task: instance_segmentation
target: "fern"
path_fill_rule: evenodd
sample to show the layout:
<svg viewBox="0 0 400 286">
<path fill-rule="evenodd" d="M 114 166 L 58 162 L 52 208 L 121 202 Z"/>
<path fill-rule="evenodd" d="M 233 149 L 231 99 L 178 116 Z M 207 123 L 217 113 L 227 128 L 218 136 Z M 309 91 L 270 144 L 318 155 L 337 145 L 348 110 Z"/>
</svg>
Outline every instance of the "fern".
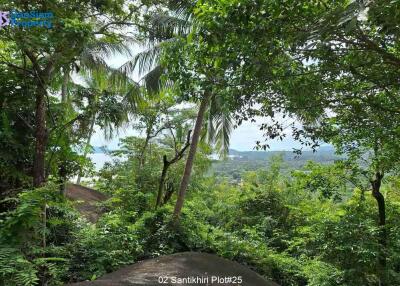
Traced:
<svg viewBox="0 0 400 286">
<path fill-rule="evenodd" d="M 30 262 L 22 255 L 20 253 L 18 249 L 5 247 L 0 247 L 0 286 L 31 286 L 38 285 L 39 279 L 37 275 L 37 271 L 34 265 Z"/>
</svg>

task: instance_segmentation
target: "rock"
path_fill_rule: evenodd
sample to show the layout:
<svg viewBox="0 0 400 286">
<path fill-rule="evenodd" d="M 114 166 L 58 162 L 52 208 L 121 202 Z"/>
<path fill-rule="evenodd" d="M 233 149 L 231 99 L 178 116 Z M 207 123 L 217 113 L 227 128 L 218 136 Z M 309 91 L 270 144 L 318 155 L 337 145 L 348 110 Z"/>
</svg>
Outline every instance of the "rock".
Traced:
<svg viewBox="0 0 400 286">
<path fill-rule="evenodd" d="M 70 200 L 75 202 L 75 208 L 88 220 L 93 223 L 97 222 L 98 218 L 102 214 L 102 210 L 97 206 L 97 204 L 104 201 L 108 199 L 107 196 L 93 189 L 79 185 L 75 184 L 67 184 L 66 189 L 65 196 Z"/>
<path fill-rule="evenodd" d="M 266 286 L 279 286 L 278 284 L 266 280 L 255 272 L 240 264 L 211 254 L 192 252 L 185 252 L 142 261 L 127 267 L 122 268 L 117 271 L 107 274 L 100 278 L 94 281 L 69 284 L 71 286 L 109 286 L 170 285 L 221 285 Z"/>
</svg>

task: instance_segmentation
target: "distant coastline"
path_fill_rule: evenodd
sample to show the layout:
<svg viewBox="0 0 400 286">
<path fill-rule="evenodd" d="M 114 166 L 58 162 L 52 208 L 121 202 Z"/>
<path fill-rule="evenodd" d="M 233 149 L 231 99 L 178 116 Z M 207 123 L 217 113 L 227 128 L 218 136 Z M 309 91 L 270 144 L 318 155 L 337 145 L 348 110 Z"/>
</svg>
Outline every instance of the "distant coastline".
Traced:
<svg viewBox="0 0 400 286">
<path fill-rule="evenodd" d="M 328 145 L 329 146 L 322 146 L 314 153 L 310 150 L 303 151 L 302 155 L 298 156 L 291 151 L 288 150 L 280 151 L 273 150 L 259 151 L 252 150 L 248 151 L 240 151 L 233 149 L 229 149 L 229 158 L 236 160 L 245 161 L 263 161 L 275 155 L 282 154 L 284 158 L 291 159 L 297 157 L 300 159 L 312 159 L 318 157 L 323 157 L 328 156 L 331 160 L 335 155 L 335 151 L 333 147 Z M 93 151 L 89 156 L 89 157 L 95 165 L 95 169 L 98 171 L 103 167 L 106 162 L 112 162 L 113 157 L 107 153 L 114 150 L 109 150 L 105 147 L 93 146 Z"/>
</svg>

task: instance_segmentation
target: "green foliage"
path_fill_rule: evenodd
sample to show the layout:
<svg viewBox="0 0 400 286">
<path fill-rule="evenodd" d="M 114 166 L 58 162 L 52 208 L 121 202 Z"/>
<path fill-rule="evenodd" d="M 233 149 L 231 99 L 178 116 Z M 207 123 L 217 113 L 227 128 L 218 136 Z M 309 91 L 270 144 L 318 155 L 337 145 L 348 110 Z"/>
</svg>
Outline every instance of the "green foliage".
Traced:
<svg viewBox="0 0 400 286">
<path fill-rule="evenodd" d="M 27 172 L 32 168 L 32 162 L 33 142 L 31 142 L 33 136 L 32 129 L 25 123 L 30 121 L 24 118 L 31 118 L 33 115 L 31 111 L 34 103 L 31 99 L 27 98 L 26 95 L 32 91 L 31 81 L 27 80 L 26 85 L 21 86 L 21 82 L 23 78 L 20 74 L 8 69 L 2 69 L 0 72 L 0 162 L 0 198 L 5 196 L 1 194 L 7 190 L 17 188 L 17 189 L 29 186 L 31 179 Z M 14 96 L 8 96 L 10 92 Z"/>
<path fill-rule="evenodd" d="M 47 186 L 39 189 L 25 191 L 19 194 L 16 208 L 0 214 L 0 256 L 2 261 L 0 271 L 4 285 L 38 285 L 38 281 L 50 283 L 50 285 L 61 285 L 66 273 L 68 257 L 65 251 L 65 246 L 73 241 L 72 237 L 77 228 L 76 221 L 77 217 L 76 213 L 60 194 L 58 190 L 53 184 Z"/>
<path fill-rule="evenodd" d="M 62 285 L 69 282 L 93 279 L 139 260 L 182 251 L 206 251 L 245 264 L 264 276 L 283 285 L 353 286 L 400 285 L 400 180 L 398 176 L 400 142 L 399 95 L 399 1 L 290 1 L 248 0 L 178 1 L 44 0 L 29 4 L 29 10 L 51 10 L 55 15 L 53 29 L 3 28 L 0 34 L 0 286 L 39 285 Z M 102 205 L 105 212 L 95 224 L 86 222 L 59 192 L 60 185 L 77 173 L 83 174 L 91 165 L 86 159 L 95 125 L 110 137 L 133 117 L 133 127 L 144 137 L 126 137 L 112 154 L 116 160 L 104 166 L 94 181 L 95 187 L 111 197 Z M 263 152 L 246 152 L 209 170 L 211 154 L 226 152 L 233 127 L 260 115 L 273 120 L 260 126 L 267 138 L 283 139 L 290 127 L 295 139 L 315 149 L 322 141 L 332 144 L 344 157 L 340 158 L 329 152 L 316 159 L 306 152 L 302 160 L 288 159 L 288 152 L 266 159 Z M 172 217 L 171 202 L 175 199 L 183 171 L 187 148 L 196 110 L 177 105 L 200 102 L 207 104 L 201 138 L 196 157 L 184 209 L 179 224 Z M 132 55 L 128 43 L 139 40 L 150 47 L 117 70 L 108 67 L 105 60 L 116 54 Z M 24 1 L 2 1 L 2 10 L 27 9 Z M 146 74 L 138 84 L 126 77 L 136 69 Z M 80 86 L 70 78 L 75 72 L 86 75 L 86 82 Z M 30 190 L 33 175 L 50 183 Z M 162 196 L 162 206 L 155 204 L 158 191 Z M 258 147 L 266 149 L 267 145 L 257 141 Z"/>
<path fill-rule="evenodd" d="M 171 208 L 162 208 L 154 212 L 147 212 L 134 224 L 134 229 L 140 236 L 141 243 L 145 252 L 145 257 L 153 257 L 161 255 L 170 254 L 177 252 L 187 251 L 191 249 L 187 244 L 187 239 L 179 226 L 174 226 L 171 214 Z"/>
<path fill-rule="evenodd" d="M 100 177 L 96 183 L 97 188 L 105 192 L 114 196 L 116 203 L 120 202 L 124 204 L 135 203 L 134 201 L 141 202 L 137 211 L 139 213 L 154 206 L 163 165 L 163 156 L 165 155 L 169 158 L 173 158 L 176 153 L 176 149 L 180 149 L 184 142 L 179 142 L 178 134 L 169 135 L 169 131 L 166 126 L 165 134 L 160 134 L 161 138 L 156 138 L 146 143 L 146 139 L 135 137 L 127 137 L 121 140 L 120 145 L 120 149 L 112 152 L 116 160 L 111 164 L 106 164 L 99 173 Z M 210 151 L 210 147 L 206 144 L 202 144 L 196 158 L 195 162 L 194 171 L 197 175 L 192 181 L 193 186 L 197 183 L 201 177 L 208 169 L 210 162 L 207 156 Z M 174 195 L 178 188 L 185 162 L 181 160 L 171 165 L 166 177 L 166 183 Z M 180 139 L 186 141 L 186 135 L 182 135 Z M 142 164 L 142 160 L 145 160 L 145 164 Z M 176 130 L 171 130 L 171 132 L 176 132 Z"/>
<path fill-rule="evenodd" d="M 347 195 L 348 187 L 351 181 L 350 176 L 346 172 L 346 170 L 340 162 L 332 165 L 321 165 L 310 161 L 305 165 L 303 170 L 295 170 L 292 175 L 294 178 L 294 188 L 316 194 L 321 198 L 332 198 L 335 200 L 340 200 L 343 196 Z"/>
<path fill-rule="evenodd" d="M 188 204 L 188 209 L 195 214 L 192 220 L 204 225 L 198 229 L 202 230 L 196 239 L 204 241 L 200 249 L 217 253 L 230 259 L 234 259 L 252 266 L 260 273 L 284 285 L 375 285 L 381 276 L 378 260 L 381 247 L 378 237 L 379 229 L 376 222 L 376 214 L 370 211 L 375 205 L 374 199 L 371 195 L 356 189 L 354 195 L 350 194 L 351 186 L 344 183 L 345 165 L 324 166 L 310 163 L 307 167 L 293 177 L 280 177 L 279 182 L 274 184 L 274 177 L 266 176 L 263 171 L 245 175 L 241 186 L 220 185 L 210 182 L 212 187 L 208 187 L 206 201 L 203 193 L 199 191 Z M 304 188 L 304 181 L 318 181 L 323 173 L 334 189 L 340 187 L 344 191 L 336 193 L 340 200 L 328 200 Z M 398 261 L 386 269 L 386 274 L 393 285 L 397 284 L 396 265 L 400 258 L 397 252 L 397 238 L 391 236 L 388 249 L 389 261 Z M 388 223 L 388 229 L 395 230 L 397 223 Z M 398 210 L 392 206 L 388 212 L 395 214 Z M 397 193 L 395 189 L 390 189 L 392 196 Z M 311 166 L 313 171 L 304 174 Z M 274 167 L 268 171 L 274 173 Z M 322 172 L 325 168 L 331 172 Z"/>
<path fill-rule="evenodd" d="M 109 166 L 112 170 L 100 172 L 102 185 L 108 179 L 108 184 L 103 186 L 112 197 L 103 204 L 107 211 L 95 225 L 77 219 L 67 203 L 52 186 L 22 193 L 14 210 L 2 214 L 1 229 L 2 245 L 0 275 L 7 285 L 37 285 L 47 280 L 50 285 L 60 285 L 65 282 L 95 279 L 103 274 L 143 259 L 184 251 L 200 251 L 214 253 L 246 265 L 262 275 L 283 285 L 316 285 L 337 286 L 376 285 L 382 276 L 378 261 L 381 246 L 378 237 L 379 229 L 376 223 L 376 214 L 370 211 L 375 203 L 371 195 L 355 188 L 351 194 L 352 186 L 344 182 L 352 177 L 344 164 L 328 165 L 309 163 L 301 170 L 291 173 L 281 171 L 282 157 L 272 157 L 269 169 L 244 173 L 240 184 L 229 184 L 212 177 L 205 178 L 198 172 L 188 194 L 188 199 L 179 224 L 175 223 L 172 217 L 172 206 L 168 204 L 154 211 L 154 192 L 144 190 L 142 185 L 132 184 L 125 188 L 124 169 L 119 164 L 135 168 L 137 161 L 134 151 L 127 161 Z M 400 213 L 398 177 L 391 177 L 382 189 L 390 198 L 387 208 L 388 219 L 387 266 L 385 273 L 387 280 L 395 286 L 399 281 L 397 271 L 400 264 L 400 249 L 397 218 Z M 338 199 L 321 196 L 323 187 L 334 192 Z M 47 223 L 43 224 L 43 205 L 47 205 Z M 43 232 L 46 239 L 46 247 L 43 247 Z M 155 167 L 161 162 L 154 160 Z"/>
<path fill-rule="evenodd" d="M 0 281 L 0 285 L 18 286 L 19 285 L 30 286 L 37 285 L 39 279 L 37 275 L 38 270 L 34 266 L 34 264 L 29 261 L 20 253 L 18 249 L 1 247 L 0 250 Z"/>
<path fill-rule="evenodd" d="M 73 281 L 78 280 L 93 279 L 102 275 L 107 272 L 115 270 L 121 265 L 130 264 L 137 260 L 143 251 L 140 245 L 136 234 L 130 230 L 127 224 L 116 215 L 109 215 L 102 221 L 98 227 L 88 226 L 75 234 L 75 242 L 67 247 L 70 256 L 68 272 L 69 279 Z"/>
</svg>

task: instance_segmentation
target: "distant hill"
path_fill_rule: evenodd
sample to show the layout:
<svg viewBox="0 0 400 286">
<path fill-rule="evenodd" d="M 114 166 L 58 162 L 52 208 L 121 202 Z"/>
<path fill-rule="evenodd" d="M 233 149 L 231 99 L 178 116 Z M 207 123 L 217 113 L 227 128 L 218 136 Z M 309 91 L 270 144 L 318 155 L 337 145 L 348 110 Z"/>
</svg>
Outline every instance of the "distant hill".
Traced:
<svg viewBox="0 0 400 286">
<path fill-rule="evenodd" d="M 229 155 L 231 158 L 238 157 L 242 157 L 247 159 L 245 160 L 264 160 L 275 155 L 283 153 L 285 158 L 289 158 L 297 156 L 294 152 L 290 151 L 240 151 L 233 149 L 229 149 Z M 301 158 L 321 158 L 325 156 L 331 157 L 334 156 L 335 151 L 332 146 L 322 146 L 314 153 L 311 151 L 303 151 Z M 106 153 L 106 151 L 113 151 L 104 146 L 94 146 L 92 153 L 97 154 Z"/>
<path fill-rule="evenodd" d="M 240 160 L 240 159 L 245 160 L 251 161 L 256 160 L 265 160 L 276 155 L 283 154 L 285 161 L 290 160 L 308 160 L 327 161 L 334 160 L 338 158 L 335 154 L 335 149 L 331 146 L 324 146 L 319 148 L 316 152 L 310 151 L 303 151 L 301 155 L 297 155 L 292 151 L 238 151 L 234 149 L 229 149 L 229 155 L 231 159 Z"/>
<path fill-rule="evenodd" d="M 102 154 L 107 152 L 105 151 L 111 151 L 105 146 L 95 146 L 91 148 L 93 149 L 92 153 L 95 154 Z"/>
<path fill-rule="evenodd" d="M 305 165 L 307 161 L 313 161 L 324 164 L 330 164 L 341 158 L 335 154 L 335 149 L 331 146 L 322 146 L 315 152 L 309 150 L 303 151 L 301 155 L 296 154 L 292 151 L 240 151 L 230 148 L 228 158 L 224 160 L 214 160 L 208 174 L 216 176 L 220 178 L 227 178 L 236 181 L 240 180 L 242 172 L 253 171 L 260 169 L 267 169 L 271 158 L 278 155 L 282 155 L 284 162 L 282 168 L 283 172 L 301 168 Z M 100 147 L 97 146 L 93 147 L 93 154 L 102 154 L 106 153 L 106 147 Z"/>
<path fill-rule="evenodd" d="M 282 172 L 288 172 L 294 169 L 300 169 L 305 165 L 307 161 L 312 161 L 324 164 L 330 164 L 335 162 L 333 161 L 340 159 L 341 157 L 335 154 L 334 148 L 330 146 L 324 146 L 319 148 L 316 152 L 310 151 L 303 151 L 301 155 L 296 154 L 291 151 L 239 151 L 232 149 L 229 150 L 229 155 L 227 159 L 214 161 L 209 174 L 214 175 L 219 178 L 226 178 L 233 181 L 237 181 L 240 180 L 242 173 L 248 171 L 254 171 L 260 169 L 264 169 L 268 168 L 270 160 L 275 156 L 281 155 L 283 159 Z"/>
</svg>

